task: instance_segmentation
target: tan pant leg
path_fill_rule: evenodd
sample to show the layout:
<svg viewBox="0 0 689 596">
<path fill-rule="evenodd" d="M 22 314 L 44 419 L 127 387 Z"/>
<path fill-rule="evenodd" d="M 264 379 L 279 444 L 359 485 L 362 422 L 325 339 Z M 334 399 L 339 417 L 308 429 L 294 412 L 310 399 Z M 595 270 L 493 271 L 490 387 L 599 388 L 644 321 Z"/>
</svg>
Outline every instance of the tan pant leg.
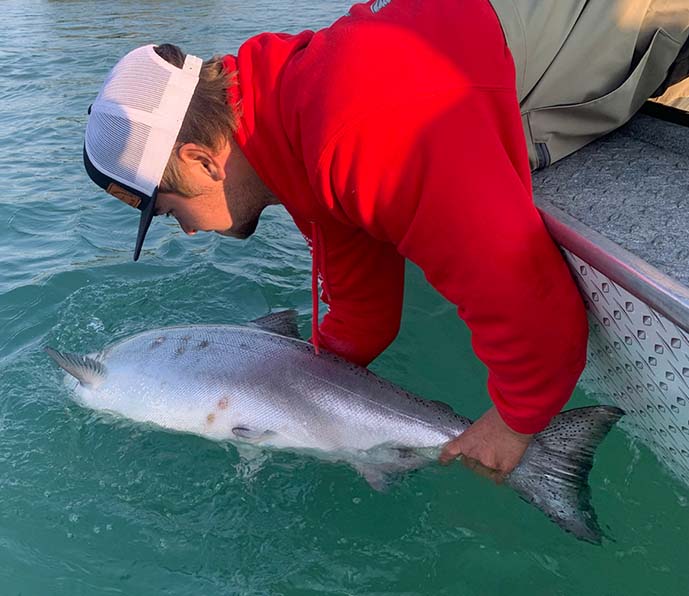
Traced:
<svg viewBox="0 0 689 596">
<path fill-rule="evenodd" d="M 662 104 L 689 112 L 689 78 L 685 78 L 684 80 L 669 87 L 662 96 L 652 100 Z"/>
<path fill-rule="evenodd" d="M 689 2 L 685 0 L 491 0 L 502 24 L 517 67 L 517 84 L 531 167 L 536 170 L 562 158 L 627 121 L 661 84 L 689 33 Z"/>
<path fill-rule="evenodd" d="M 689 112 L 689 41 L 686 41 L 666 80 L 663 85 L 662 89 L 657 91 L 658 97 L 654 98 L 653 101 Z"/>
</svg>

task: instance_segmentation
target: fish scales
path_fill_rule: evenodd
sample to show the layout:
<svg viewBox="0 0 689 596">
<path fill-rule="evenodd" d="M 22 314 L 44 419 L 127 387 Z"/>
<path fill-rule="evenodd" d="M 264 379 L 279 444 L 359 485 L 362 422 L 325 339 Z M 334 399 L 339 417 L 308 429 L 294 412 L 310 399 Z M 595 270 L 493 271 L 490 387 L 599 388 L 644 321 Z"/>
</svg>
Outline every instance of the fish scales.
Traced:
<svg viewBox="0 0 689 596">
<path fill-rule="evenodd" d="M 122 340 L 89 357 L 45 348 L 51 357 L 75 379 L 72 384 L 79 402 L 93 409 L 110 411 L 136 421 L 210 438 L 265 447 L 308 452 L 328 460 L 343 460 L 357 469 L 375 489 L 385 489 L 391 475 L 432 463 L 431 452 L 469 428 L 471 421 L 453 411 L 447 404 L 425 400 L 362 368 L 326 352 L 316 355 L 312 345 L 297 337 L 295 312 L 288 311 L 269 315 L 246 326 L 220 325 L 179 326 L 147 331 Z M 535 436 L 520 463 L 504 482 L 563 528 L 583 540 L 599 543 L 603 537 L 590 501 L 587 481 L 595 449 L 623 412 L 615 407 L 599 406 L 562 412 L 545 430 Z"/>
</svg>

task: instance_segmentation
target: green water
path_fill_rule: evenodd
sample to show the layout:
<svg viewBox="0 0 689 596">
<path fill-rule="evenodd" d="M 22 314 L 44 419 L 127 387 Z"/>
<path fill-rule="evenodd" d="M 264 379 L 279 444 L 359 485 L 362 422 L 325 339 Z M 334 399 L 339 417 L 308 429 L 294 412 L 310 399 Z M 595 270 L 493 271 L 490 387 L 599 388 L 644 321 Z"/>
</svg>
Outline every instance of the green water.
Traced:
<svg viewBox="0 0 689 596">
<path fill-rule="evenodd" d="M 167 324 L 204 322 L 241 323 L 275 309 L 298 308 L 303 331 L 309 331 L 309 257 L 303 241 L 282 209 L 268 210 L 254 238 L 243 243 L 210 235 L 187 238 L 169 222 L 155 222 L 139 264 L 130 262 L 137 218 L 129 208 L 100 194 L 81 170 L 81 148 L 87 107 L 115 59 L 139 44 L 173 42 L 202 57 L 234 51 L 245 37 L 262 30 L 294 30 L 325 25 L 349 7 L 337 2 L 118 2 L 3 0 L 0 51 L 0 386 L 0 596 L 105 594 L 300 595 L 391 594 L 504 595 L 683 595 L 689 593 L 689 490 L 672 479 L 649 451 L 616 429 L 604 443 L 591 476 L 594 502 L 603 525 L 615 539 L 599 547 L 577 542 L 507 490 L 472 475 L 460 466 L 432 467 L 410 475 L 386 494 L 374 493 L 351 468 L 275 452 L 256 462 L 241 461 L 232 446 L 142 427 L 96 415 L 73 404 L 60 375 L 40 349 L 45 343 L 76 351 L 90 351 L 135 332 Z M 402 333 L 373 367 L 377 372 L 428 398 L 445 400 L 466 416 L 478 416 L 488 405 L 484 369 L 471 352 L 468 333 L 449 306 L 427 286 L 418 270 L 409 268 Z M 572 406 L 590 403 L 584 395 L 575 395 Z"/>
</svg>

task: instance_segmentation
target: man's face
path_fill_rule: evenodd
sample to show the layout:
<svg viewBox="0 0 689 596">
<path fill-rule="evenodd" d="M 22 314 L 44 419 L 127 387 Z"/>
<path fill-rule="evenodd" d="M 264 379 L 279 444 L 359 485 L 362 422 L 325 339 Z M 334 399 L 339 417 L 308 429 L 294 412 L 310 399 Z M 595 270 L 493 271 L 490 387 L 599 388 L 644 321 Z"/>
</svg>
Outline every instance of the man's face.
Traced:
<svg viewBox="0 0 689 596">
<path fill-rule="evenodd" d="M 189 235 L 193 235 L 200 231 L 209 232 L 213 231 L 227 235 L 233 224 L 233 220 L 223 193 L 214 192 L 208 192 L 192 197 L 186 197 L 171 193 L 159 193 L 156 205 L 156 215 L 167 215 L 175 218 L 184 232 Z"/>
<path fill-rule="evenodd" d="M 249 237 L 256 229 L 260 215 L 265 206 L 274 201 L 239 150 L 227 151 L 215 156 L 214 163 L 210 164 L 197 160 L 182 163 L 182 173 L 190 178 L 199 191 L 194 197 L 187 197 L 172 193 L 159 193 L 156 205 L 156 215 L 168 215 L 176 218 L 183 231 L 190 236 L 200 231 L 211 231 L 224 235 L 242 239 Z"/>
</svg>

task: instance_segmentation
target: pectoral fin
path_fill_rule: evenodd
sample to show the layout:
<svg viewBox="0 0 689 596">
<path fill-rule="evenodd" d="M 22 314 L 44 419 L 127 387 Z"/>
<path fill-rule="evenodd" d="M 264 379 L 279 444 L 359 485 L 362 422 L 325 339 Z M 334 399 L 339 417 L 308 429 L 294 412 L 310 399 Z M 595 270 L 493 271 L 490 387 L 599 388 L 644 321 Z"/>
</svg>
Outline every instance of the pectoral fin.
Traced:
<svg viewBox="0 0 689 596">
<path fill-rule="evenodd" d="M 232 433 L 237 437 L 249 442 L 258 443 L 272 435 L 275 434 L 274 431 L 251 428 L 243 426 L 232 428 Z"/>
</svg>

